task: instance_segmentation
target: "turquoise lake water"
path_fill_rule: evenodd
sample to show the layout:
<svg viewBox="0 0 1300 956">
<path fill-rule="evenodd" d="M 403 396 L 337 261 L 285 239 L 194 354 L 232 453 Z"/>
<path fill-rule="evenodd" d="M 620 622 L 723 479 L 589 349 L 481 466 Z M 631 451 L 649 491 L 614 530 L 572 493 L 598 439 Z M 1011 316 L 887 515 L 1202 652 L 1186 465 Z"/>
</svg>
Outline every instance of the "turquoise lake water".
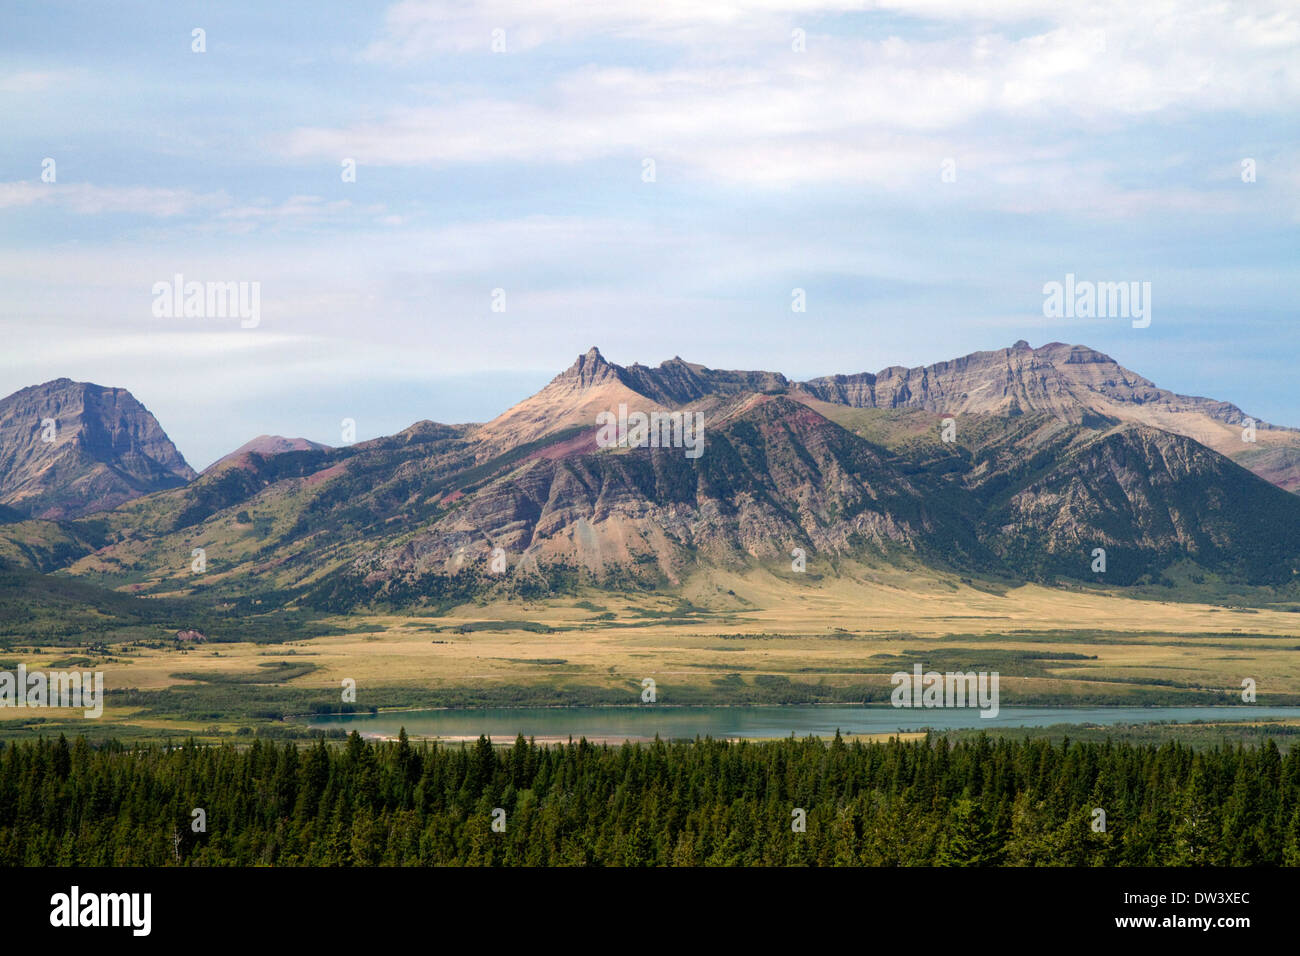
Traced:
<svg viewBox="0 0 1300 956">
<path fill-rule="evenodd" d="M 778 706 L 676 707 L 645 705 L 637 707 L 542 708 L 430 710 L 315 718 L 310 725 L 315 728 L 357 730 L 364 735 L 395 736 L 403 726 L 409 735 L 460 738 L 485 734 L 495 739 L 512 739 L 518 734 L 541 738 L 646 739 L 658 735 L 664 739 L 706 736 L 720 738 L 832 736 L 838 728 L 842 733 L 880 733 L 911 730 L 1050 726 L 1058 724 L 1135 724 L 1140 723 L 1245 720 L 1273 717 L 1300 717 L 1300 707 L 1235 706 L 1231 707 L 1003 707 L 995 718 L 982 718 L 977 709 L 898 709 L 888 706 Z"/>
</svg>

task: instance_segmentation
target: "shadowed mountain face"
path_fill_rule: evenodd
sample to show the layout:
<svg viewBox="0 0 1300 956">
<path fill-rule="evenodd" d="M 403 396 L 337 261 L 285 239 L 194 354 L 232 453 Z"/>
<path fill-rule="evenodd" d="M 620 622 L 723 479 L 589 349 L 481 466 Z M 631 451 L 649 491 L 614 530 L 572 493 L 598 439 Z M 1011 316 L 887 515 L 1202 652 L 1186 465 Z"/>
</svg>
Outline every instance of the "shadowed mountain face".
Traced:
<svg viewBox="0 0 1300 956">
<path fill-rule="evenodd" d="M 694 464 L 675 449 L 638 449 L 533 461 L 501 475 L 412 537 L 373 552 L 342 571 L 327 590 L 331 602 L 442 596 L 449 577 L 490 567 L 493 549 L 500 548 L 510 573 L 545 590 L 571 578 L 619 582 L 679 581 L 699 566 L 739 567 L 754 561 L 786 565 L 796 547 L 823 558 L 907 553 L 931 565 L 1016 578 L 1102 580 L 1092 568 L 1095 548 L 1107 550 L 1106 583 L 1130 584 L 1152 579 L 1179 562 L 1255 584 L 1289 585 L 1300 566 L 1300 500 L 1190 439 L 1133 423 L 1098 430 L 1037 413 L 1013 419 L 986 417 L 961 442 L 943 443 L 932 426 L 886 449 L 790 399 L 764 397 L 714 426 L 705 454 Z M 901 421 L 912 427 L 923 413 L 904 412 Z"/>
<path fill-rule="evenodd" d="M 401 544 L 376 551 L 352 569 L 371 584 L 455 573 L 497 546 L 515 557 L 508 563 L 544 577 L 550 568 L 600 579 L 678 578 L 699 562 L 740 567 L 748 558 L 782 559 L 797 545 L 840 554 L 866 544 L 908 546 L 947 534 L 943 505 L 936 506 L 874 447 L 802 405 L 782 398 L 757 401 L 711 434 L 707 451 L 695 462 L 676 449 L 664 448 L 534 459 L 490 482 L 457 508 Z"/>
<path fill-rule="evenodd" d="M 70 518 L 106 510 L 147 493 L 185 484 L 196 476 L 151 414 L 126 390 L 61 379 L 22 390 L 0 401 L 0 504 L 10 510 L 10 517 Z"/>
<path fill-rule="evenodd" d="M 0 558 L 152 594 L 201 588 L 237 599 L 254 595 L 342 611 L 358 605 L 461 601 L 493 588 L 543 594 L 581 582 L 636 587 L 681 583 L 701 568 L 789 567 L 796 548 L 824 574 L 842 559 L 897 561 L 1002 578 L 1120 584 L 1166 582 L 1165 572 L 1292 589 L 1300 568 L 1300 499 L 1228 460 L 1214 443 L 1285 473 L 1295 431 L 1258 425 L 1259 445 L 1240 452 L 1243 413 L 1231 405 L 1167 393 L 1091 349 L 1055 344 L 1036 350 L 1020 344 L 933 366 L 794 383 L 776 373 L 714 370 L 675 359 L 656 368 L 613 365 L 592 349 L 538 393 L 484 425 L 448 426 L 423 421 L 394 436 L 337 449 L 291 440 L 259 439 L 184 486 L 123 504 L 91 520 L 11 523 L 0 530 Z M 699 413 L 705 422 L 703 455 L 689 458 L 682 447 L 603 447 L 596 417 L 623 405 L 634 411 Z M 192 547 L 208 555 L 202 585 L 189 574 Z M 1093 570 L 1096 549 L 1106 551 L 1106 572 Z"/>
</svg>

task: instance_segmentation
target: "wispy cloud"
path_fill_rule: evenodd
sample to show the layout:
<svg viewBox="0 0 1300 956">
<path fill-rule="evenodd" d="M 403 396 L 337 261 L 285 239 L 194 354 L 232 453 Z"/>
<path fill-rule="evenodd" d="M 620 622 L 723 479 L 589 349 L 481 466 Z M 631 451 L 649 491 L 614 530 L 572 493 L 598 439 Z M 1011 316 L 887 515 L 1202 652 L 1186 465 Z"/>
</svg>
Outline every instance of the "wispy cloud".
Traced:
<svg viewBox="0 0 1300 956">
<path fill-rule="evenodd" d="M 1300 10 L 1269 2 L 1227 6 L 1206 2 L 1146 6 L 1127 3 L 955 3 L 897 0 L 872 5 L 821 0 L 715 4 L 614 2 L 578 5 L 510 0 L 470 4 L 408 2 L 392 6 L 371 54 L 410 63 L 448 51 L 479 50 L 478 86 L 411 96 L 363 122 L 339 126 L 301 126 L 274 141 L 284 156 L 301 161 L 353 156 L 369 165 L 450 167 L 488 163 L 572 165 L 618 159 L 635 167 L 652 157 L 669 178 L 751 186 L 852 185 L 933 190 L 939 164 L 949 158 L 978 177 L 982 188 L 968 200 L 984 207 L 1014 211 L 1084 205 L 1093 216 L 1176 209 L 1236 211 L 1235 199 L 1196 195 L 1186 183 L 1156 181 L 1134 190 L 1128 182 L 1146 159 L 1123 144 L 1153 121 L 1183 123 L 1190 114 L 1287 117 L 1300 107 Z M 581 39 L 594 51 L 595 63 L 543 73 L 546 82 L 521 89 L 492 81 L 491 33 L 505 29 L 508 52 Z M 944 23 L 941 31 L 864 31 L 836 15 L 867 9 Z M 625 65 L 614 37 L 645 36 L 681 46 L 681 56 L 650 66 Z M 1076 167 L 1062 194 L 1058 163 L 1042 162 L 1048 152 Z M 807 17 L 806 50 L 794 51 L 789 34 Z M 1116 158 L 1097 162 L 1099 143 Z"/>
<path fill-rule="evenodd" d="M 29 70 L 0 74 L 0 94 L 31 94 L 43 92 L 57 87 L 69 81 L 72 77 L 71 71 Z"/>
<path fill-rule="evenodd" d="M 220 193 L 200 193 L 185 189 L 163 188 L 143 186 L 100 186 L 89 183 L 44 183 L 36 181 L 0 182 L 0 210 L 43 204 L 57 206 L 79 214 L 98 215 L 113 213 L 128 213 L 163 218 L 179 216 L 202 210 L 213 210 L 229 204 L 230 198 Z"/>
<path fill-rule="evenodd" d="M 190 53 L 188 28 L 170 32 L 136 7 L 78 10 L 80 29 L 60 54 L 58 9 L 26 19 L 0 37 L 0 97 L 6 116 L 0 197 L 0 332 L 23 353 L 0 372 L 12 388 L 69 373 L 166 397 L 199 430 L 223 414 L 222 400 L 256 391 L 269 407 L 310 406 L 322 389 L 369 382 L 377 403 L 390 385 L 489 369 L 554 370 L 594 343 L 627 362 L 669 357 L 813 374 L 918 364 L 1016 340 L 1066 338 L 1175 370 L 1186 355 L 1184 388 L 1210 389 L 1275 420 L 1300 422 L 1294 393 L 1217 356 L 1255 347 L 1300 363 L 1300 345 L 1279 333 L 1297 277 L 1294 228 L 1300 220 L 1300 11 L 1291 0 L 717 0 L 474 0 L 402 1 L 383 8 L 328 2 L 306 30 L 299 9 L 231 0 L 232 17 L 209 24 L 209 52 Z M 1052 327 L 1041 316 L 1041 284 L 1067 274 L 1154 281 L 1158 314 L 1140 340 L 1128 325 Z M 201 321 L 161 323 L 150 315 L 151 285 L 179 273 L 196 280 L 261 282 L 263 324 L 253 331 Z M 35 180 L 43 156 L 58 158 L 57 183 Z M 809 313 L 791 314 L 792 287 L 806 290 Z M 357 181 L 340 178 L 344 158 L 358 161 Z M 507 293 L 505 314 L 488 306 L 495 288 Z M 1256 161 L 1256 181 L 1242 181 L 1243 159 Z M 643 181 L 644 159 L 655 161 L 656 181 Z"/>
<path fill-rule="evenodd" d="M 237 201 L 224 191 L 203 193 L 185 189 L 139 186 L 102 186 L 89 183 L 46 183 L 29 181 L 0 182 L 0 212 L 35 206 L 48 206 L 79 215 L 95 216 L 121 214 L 165 220 L 194 216 L 198 221 L 190 225 L 189 231 L 194 234 L 212 233 L 214 226 L 231 233 L 247 233 L 264 226 L 305 225 L 361 218 L 381 221 L 386 209 L 383 203 L 356 204 L 346 199 L 330 199 L 309 195 L 292 195 L 281 201 L 264 198 Z"/>
</svg>

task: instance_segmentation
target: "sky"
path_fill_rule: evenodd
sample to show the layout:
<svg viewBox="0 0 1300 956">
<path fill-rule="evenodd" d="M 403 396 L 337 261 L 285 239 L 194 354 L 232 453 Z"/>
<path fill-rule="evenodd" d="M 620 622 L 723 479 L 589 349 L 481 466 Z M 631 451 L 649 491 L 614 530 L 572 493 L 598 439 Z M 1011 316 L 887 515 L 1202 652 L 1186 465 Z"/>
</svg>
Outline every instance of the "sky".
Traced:
<svg viewBox="0 0 1300 956">
<path fill-rule="evenodd" d="M 363 440 L 421 421 L 485 421 L 540 387 L 594 344 L 613 362 L 653 364 L 677 356 L 713 367 L 775 369 L 795 379 L 926 364 L 1023 340 L 1089 344 L 1167 389 L 1232 401 L 1260 420 L 1300 427 L 1300 306 L 1300 7 L 1293 2 L 1026 0 L 482 0 L 475 2 L 4 3 L 0 19 L 0 395 L 60 376 L 127 388 L 151 410 L 192 465 L 201 468 L 259 433 L 301 436 L 337 446 L 345 417 Z M 1136 328 L 1128 316 L 1045 317 L 1045 284 L 1076 280 L 1150 283 L 1150 325 Z M 181 274 L 186 282 L 258 283 L 257 324 L 219 315 L 160 315 L 158 286 Z"/>
</svg>

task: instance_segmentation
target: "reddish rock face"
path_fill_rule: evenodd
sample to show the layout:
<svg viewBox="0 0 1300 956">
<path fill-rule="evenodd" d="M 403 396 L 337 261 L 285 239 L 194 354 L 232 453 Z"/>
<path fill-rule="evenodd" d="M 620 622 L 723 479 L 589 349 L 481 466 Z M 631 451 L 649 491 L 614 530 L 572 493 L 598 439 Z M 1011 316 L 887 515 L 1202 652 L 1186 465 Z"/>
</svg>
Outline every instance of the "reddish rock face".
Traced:
<svg viewBox="0 0 1300 956">
<path fill-rule="evenodd" d="M 584 580 L 641 587 L 681 581 L 702 565 L 737 569 L 787 560 L 796 547 L 812 558 L 897 559 L 1035 580 L 1092 579 L 1085 558 L 1095 546 L 1111 551 L 1108 582 L 1137 581 L 1180 563 L 1254 584 L 1290 580 L 1300 566 L 1300 498 L 1276 487 L 1300 472 L 1300 431 L 1256 423 L 1243 440 L 1243 412 L 1230 404 L 1169 393 L 1087 346 L 1018 344 L 927 366 L 793 382 L 772 371 L 721 371 L 675 358 L 656 367 L 613 365 L 592 349 L 537 393 L 486 424 L 417 423 L 396 434 L 330 450 L 295 440 L 263 437 L 191 482 L 84 522 L 14 523 L 13 507 L 0 500 L 0 543 L 41 571 L 70 567 L 74 574 L 112 574 L 113 585 L 156 594 L 192 586 L 185 561 L 195 542 L 216 541 L 236 565 L 223 568 L 288 593 L 301 589 L 312 606 L 344 610 L 368 601 L 461 600 L 517 578 L 521 592 Z M 148 414 L 123 392 L 62 381 L 5 400 L 3 474 L 20 501 L 69 510 L 67 488 L 95 492 L 92 480 L 126 482 L 94 502 L 141 493 L 130 468 L 159 468 L 174 450 Z M 624 407 L 636 414 L 701 416 L 703 457 L 687 457 L 685 447 L 607 447 L 599 437 L 599 416 Z M 72 453 L 40 446 L 40 420 L 54 416 L 73 448 L 98 449 L 106 463 L 76 484 Z M 121 583 L 120 571 L 177 570 L 161 578 Z M 497 554 L 505 554 L 508 574 L 494 570 Z M 159 479 L 183 484 L 180 467 Z"/>
<path fill-rule="evenodd" d="M 145 494 L 182 485 L 196 476 L 150 412 L 126 390 L 61 379 L 22 390 L 0 401 L 0 504 L 26 516 L 54 519 L 71 518 L 109 509 Z"/>
<path fill-rule="evenodd" d="M 228 467 L 253 467 L 248 457 L 256 454 L 264 459 L 280 454 L 297 451 L 310 451 L 329 450 L 329 446 L 302 438 L 289 438 L 271 435 L 261 435 L 223 457 L 204 469 L 204 474 L 214 473 Z"/>
</svg>

